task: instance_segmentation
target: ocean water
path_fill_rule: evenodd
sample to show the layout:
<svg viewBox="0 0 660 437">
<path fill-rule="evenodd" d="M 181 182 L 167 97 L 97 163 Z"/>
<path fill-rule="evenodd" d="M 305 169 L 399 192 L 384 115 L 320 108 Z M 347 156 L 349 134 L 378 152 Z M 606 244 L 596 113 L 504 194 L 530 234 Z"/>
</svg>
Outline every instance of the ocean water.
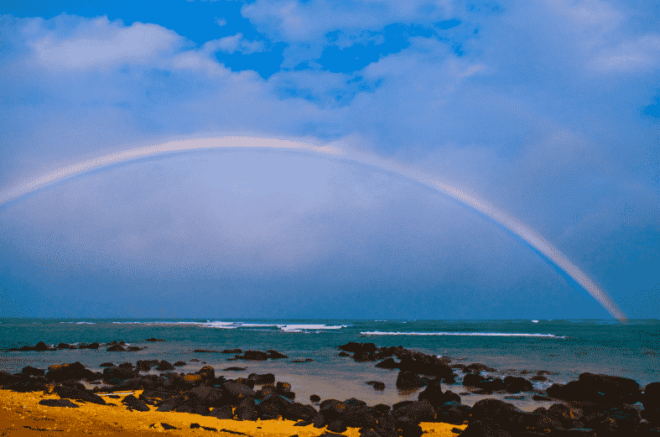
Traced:
<svg viewBox="0 0 660 437">
<path fill-rule="evenodd" d="M 338 357 L 338 346 L 350 342 L 374 342 L 378 347 L 401 346 L 431 354 L 450 357 L 453 362 L 467 364 L 478 362 L 497 369 L 496 376 L 545 370 L 553 373 L 547 382 L 535 383 L 536 388 L 543 389 L 555 382 L 563 383 L 575 379 L 583 372 L 601 373 L 631 378 L 643 385 L 660 380 L 660 320 L 634 320 L 625 325 L 609 320 L 554 320 L 462 321 L 396 320 L 289 320 L 123 319 L 119 320 L 79 319 L 0 319 L 0 370 L 16 372 L 27 365 L 44 368 L 52 364 L 79 361 L 91 369 L 101 371 L 100 364 L 109 361 L 115 364 L 155 359 L 173 362 L 181 360 L 189 363 L 176 371 L 194 372 L 207 363 L 227 378 L 244 377 L 251 373 L 275 373 L 277 380 L 290 382 L 300 401 L 307 401 L 312 393 L 325 399 L 357 397 L 371 403 L 390 403 L 417 398 L 417 392 L 407 393 L 395 389 L 396 371 L 377 369 L 374 362 L 356 363 L 350 358 Z M 67 350 L 40 352 L 10 352 L 5 349 L 44 342 L 48 344 L 92 342 L 106 343 L 121 340 L 147 349 L 136 352 L 107 352 L 103 346 L 97 350 Z M 222 351 L 235 348 L 246 350 L 276 350 L 288 355 L 288 359 L 261 362 L 232 360 L 233 355 L 216 353 L 194 353 L 195 349 Z M 481 397 L 469 394 L 459 383 L 444 387 L 463 395 L 463 402 L 469 404 Z M 385 391 L 378 392 L 365 383 L 369 379 L 386 383 Z M 166 341 L 157 343 L 145 342 L 152 336 Z M 229 367 L 242 367 L 243 371 L 225 371 Z M 524 399 L 519 401 L 520 407 L 531 408 Z M 314 361 L 300 363 L 291 362 L 308 358 Z"/>
</svg>

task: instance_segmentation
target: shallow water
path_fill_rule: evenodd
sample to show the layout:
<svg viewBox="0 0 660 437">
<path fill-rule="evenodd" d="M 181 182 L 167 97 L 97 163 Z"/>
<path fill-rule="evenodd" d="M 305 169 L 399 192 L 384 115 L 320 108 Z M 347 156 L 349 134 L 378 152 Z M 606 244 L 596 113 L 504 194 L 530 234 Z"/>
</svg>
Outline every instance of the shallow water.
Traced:
<svg viewBox="0 0 660 437">
<path fill-rule="evenodd" d="M 356 363 L 352 359 L 338 357 L 338 346 L 351 341 L 375 343 L 378 347 L 401 346 L 431 354 L 447 356 L 460 363 L 480 362 L 497 369 L 497 375 L 514 374 L 523 370 L 535 372 L 541 370 L 556 372 L 547 383 L 537 383 L 536 388 L 543 389 L 553 382 L 564 382 L 575 379 L 582 372 L 602 373 L 633 378 L 643 385 L 660 379 L 660 365 L 656 355 L 660 348 L 660 321 L 633 321 L 626 325 L 605 321 L 470 321 L 396 321 L 242 320 L 40 320 L 0 320 L 0 369 L 14 373 L 27 365 L 44 368 L 51 364 L 78 361 L 95 370 L 103 370 L 98 366 L 107 360 L 116 363 L 155 359 L 173 362 L 181 360 L 189 363 L 176 371 L 195 372 L 206 362 L 227 378 L 246 376 L 251 373 L 274 373 L 278 380 L 291 383 L 298 399 L 305 402 L 314 393 L 324 399 L 357 397 L 371 403 L 391 403 L 416 398 L 418 393 L 402 393 L 395 389 L 396 372 L 375 368 L 373 363 Z M 97 350 L 66 350 L 42 352 L 6 352 L 6 348 L 37 344 L 38 340 L 49 344 L 91 342 L 106 342 L 121 340 L 147 349 L 137 352 L 107 352 L 104 347 Z M 275 349 L 287 355 L 289 359 L 261 361 L 232 361 L 233 355 L 214 353 L 193 353 L 194 349 L 220 350 L 233 348 L 260 350 Z M 369 379 L 386 383 L 385 391 L 378 392 L 365 383 Z M 525 409 L 542 404 L 524 400 L 509 400 Z M 247 367 L 246 371 L 236 372 L 222 370 L 230 366 Z M 464 403 L 470 404 L 481 397 L 461 395 Z M 457 393 L 466 392 L 460 384 L 446 387 Z M 152 343 L 144 341 L 150 337 L 163 338 L 166 342 Z M 311 358 L 313 362 L 295 363 L 290 361 Z M 201 362 L 190 362 L 194 357 Z"/>
</svg>

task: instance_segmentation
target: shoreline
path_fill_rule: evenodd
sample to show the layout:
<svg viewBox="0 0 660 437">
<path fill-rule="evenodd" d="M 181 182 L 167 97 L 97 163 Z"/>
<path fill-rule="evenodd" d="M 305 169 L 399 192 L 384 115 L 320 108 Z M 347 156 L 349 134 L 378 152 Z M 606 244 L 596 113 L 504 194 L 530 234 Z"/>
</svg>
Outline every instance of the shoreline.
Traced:
<svg viewBox="0 0 660 437">
<path fill-rule="evenodd" d="M 43 399 L 60 399 L 56 394 L 23 393 L 0 389 L 0 435 L 46 435 L 61 436 L 65 435 L 80 436 L 99 435 L 146 436 L 162 436 L 164 431 L 169 435 L 214 435 L 237 436 L 242 434 L 254 437 L 268 436 L 285 437 L 296 435 L 303 437 L 315 437 L 326 433 L 327 429 L 318 429 L 310 425 L 303 427 L 295 427 L 296 421 L 280 419 L 244 421 L 217 418 L 182 412 L 158 412 L 154 406 L 149 406 L 151 411 L 145 412 L 130 411 L 120 402 L 130 394 L 139 397 L 143 390 L 134 391 L 120 395 L 118 399 L 112 399 L 112 405 L 98 405 L 86 402 L 73 401 L 80 408 L 59 408 L 40 405 L 39 401 Z M 451 429 L 465 429 L 468 424 L 458 425 L 446 423 L 420 423 L 421 427 L 427 436 L 452 437 L 459 435 Z M 350 428 L 340 434 L 351 437 L 360 437 L 359 428 Z M 213 428 L 218 432 L 201 428 L 191 428 L 191 424 L 197 423 L 202 427 Z M 178 429 L 164 429 L 162 423 L 168 424 Z M 105 398 L 109 394 L 98 392 Z"/>
<path fill-rule="evenodd" d="M 396 377 L 394 384 L 399 392 L 406 392 L 409 400 L 376 404 L 360 400 L 359 389 L 379 390 L 380 381 L 363 381 L 348 388 L 350 393 L 345 400 L 314 396 L 300 389 L 305 380 L 294 384 L 271 373 L 226 378 L 204 362 L 187 363 L 158 360 L 102 364 L 103 372 L 94 372 L 78 362 L 50 365 L 47 371 L 28 366 L 13 375 L 0 371 L 0 397 L 3 433 L 46 432 L 53 435 L 73 430 L 80 435 L 102 433 L 130 433 L 146 435 L 166 430 L 181 435 L 205 431 L 248 436 L 274 435 L 315 437 L 326 433 L 356 437 L 419 437 L 423 435 L 478 437 L 492 433 L 506 437 L 553 434 L 577 436 L 660 435 L 660 382 L 641 387 L 632 379 L 583 372 L 576 381 L 565 384 L 554 384 L 545 390 L 535 389 L 530 380 L 519 375 L 500 378 L 496 370 L 484 364 L 453 362 L 451 358 L 431 355 L 401 347 L 377 347 L 372 343 L 350 342 L 338 347 L 340 357 L 358 366 L 367 366 Z M 233 350 L 236 367 L 245 372 L 248 362 L 278 361 L 289 357 L 277 351 Z M 516 408 L 517 401 L 529 400 L 533 408 Z M 22 348 L 26 351 L 44 350 L 45 344 Z M 38 426 L 39 421 L 50 422 L 52 427 Z M 191 366 L 199 370 L 187 373 L 176 370 L 191 370 Z M 124 343 L 117 343 L 110 348 L 122 348 Z M 532 380 L 544 376 L 540 371 Z"/>
</svg>

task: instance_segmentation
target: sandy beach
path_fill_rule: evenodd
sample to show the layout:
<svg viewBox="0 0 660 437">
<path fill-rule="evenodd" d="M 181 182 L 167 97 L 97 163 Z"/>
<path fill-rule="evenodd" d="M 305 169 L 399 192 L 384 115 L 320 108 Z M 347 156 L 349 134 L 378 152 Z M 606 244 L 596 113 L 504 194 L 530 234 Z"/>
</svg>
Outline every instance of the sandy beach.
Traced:
<svg viewBox="0 0 660 437">
<path fill-rule="evenodd" d="M 39 392 L 22 393 L 0 389 L 0 435 L 51 436 L 60 436 L 64 435 L 79 436 L 97 435 L 104 436 L 161 436 L 165 433 L 169 435 L 246 435 L 254 437 L 265 436 L 290 436 L 313 437 L 326 433 L 326 429 L 317 429 L 310 425 L 303 427 L 294 426 L 296 422 L 288 420 L 262 420 L 250 421 L 224 420 L 187 413 L 167 412 L 157 412 L 155 407 L 151 406 L 148 412 L 129 411 L 121 402 L 123 398 L 131 394 L 138 398 L 142 391 L 115 393 L 119 398 L 110 399 L 105 393 L 98 393 L 109 403 L 105 405 L 73 401 L 79 408 L 50 407 L 38 404 L 41 399 L 59 399 L 58 395 Z M 452 429 L 464 429 L 466 425 L 455 425 L 443 423 L 422 423 L 421 426 L 428 436 L 451 437 L 458 435 Z M 355 437 L 360 436 L 358 428 L 349 428 L 343 435 Z M 173 426 L 178 429 L 164 429 L 163 423 Z M 201 428 L 191 428 L 191 424 L 198 424 Z M 213 428 L 218 431 L 208 430 L 201 427 Z"/>
</svg>

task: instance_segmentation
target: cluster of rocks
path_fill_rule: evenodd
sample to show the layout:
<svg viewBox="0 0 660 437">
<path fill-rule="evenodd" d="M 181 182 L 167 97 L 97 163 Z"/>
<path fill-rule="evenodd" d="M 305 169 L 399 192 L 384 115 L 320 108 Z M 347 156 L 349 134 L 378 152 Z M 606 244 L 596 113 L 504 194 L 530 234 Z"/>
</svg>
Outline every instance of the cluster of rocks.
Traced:
<svg viewBox="0 0 660 437">
<path fill-rule="evenodd" d="M 23 346 L 19 348 L 10 348 L 6 351 L 35 351 L 39 352 L 63 350 L 89 349 L 93 350 L 97 350 L 102 346 L 109 346 L 105 351 L 114 352 L 133 352 L 145 349 L 147 347 L 129 346 L 128 347 L 125 341 L 114 341 L 107 343 L 97 343 L 99 342 L 74 344 L 62 343 L 50 346 L 43 342 L 39 342 L 34 346 Z M 152 338 L 145 340 L 149 342 L 161 342 L 166 340 Z"/>
<path fill-rule="evenodd" d="M 660 383 L 649 384 L 643 389 L 632 379 L 587 373 L 566 385 L 555 384 L 548 388 L 543 398 L 556 402 L 548 408 L 538 408 L 532 412 L 523 412 L 510 403 L 496 399 L 481 399 L 472 408 L 462 404 L 460 395 L 441 388 L 443 384 L 457 379 L 454 370 L 459 369 L 464 373 L 463 385 L 487 392 L 514 393 L 531 390 L 531 383 L 524 378 L 508 376 L 503 379 L 486 377 L 482 373 L 496 370 L 477 363 L 469 365 L 451 365 L 451 360 L 400 348 L 376 348 L 371 344 L 350 343 L 341 347 L 343 352 L 351 352 L 361 360 L 366 356 L 371 361 L 381 360 L 377 366 L 399 371 L 397 387 L 421 389 L 416 400 L 370 406 L 354 397 L 346 400 L 326 399 L 313 395 L 310 399 L 317 406 L 298 403 L 289 383 L 276 380 L 273 374 L 251 374 L 246 378 L 229 379 L 216 375 L 213 367 L 205 366 L 195 373 L 174 373 L 175 365 L 156 360 L 114 365 L 107 363 L 102 373 L 89 370 L 79 363 L 50 366 L 47 371 L 28 366 L 16 375 L 0 372 L 0 387 L 17 391 L 43 391 L 58 394 L 59 400 L 42 400 L 42 405 L 69 407 L 77 405 L 71 401 L 106 404 L 98 392 L 129 391 L 142 390 L 140 396 L 128 395 L 121 402 L 130 411 L 149 411 L 151 406 L 162 412 L 183 412 L 224 419 L 249 420 L 282 418 L 297 421 L 296 426 L 311 426 L 325 429 L 329 433 L 342 433 L 349 427 L 359 429 L 362 437 L 418 437 L 422 435 L 421 422 L 441 422 L 459 425 L 468 423 L 462 437 L 486 436 L 511 437 L 556 435 L 569 437 L 584 436 L 660 436 Z M 89 382 L 102 382 L 109 386 L 88 390 L 82 383 L 83 379 Z M 139 374 L 155 367 L 163 374 Z M 378 381 L 368 381 L 375 386 Z"/>
</svg>

